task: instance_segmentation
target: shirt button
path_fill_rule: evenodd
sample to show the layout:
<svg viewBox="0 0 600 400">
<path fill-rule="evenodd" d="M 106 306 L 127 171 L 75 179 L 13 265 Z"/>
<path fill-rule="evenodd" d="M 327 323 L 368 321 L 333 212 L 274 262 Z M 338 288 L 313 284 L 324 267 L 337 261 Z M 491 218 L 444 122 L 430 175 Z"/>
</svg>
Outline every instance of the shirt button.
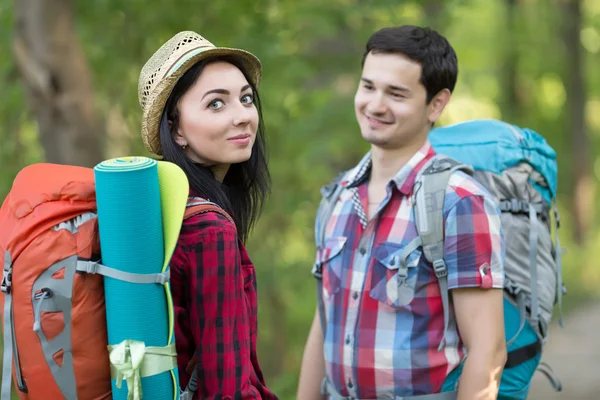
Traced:
<svg viewBox="0 0 600 400">
<path fill-rule="evenodd" d="M 347 387 L 351 389 L 353 388 L 353 384 L 351 380 L 349 378 L 347 385 Z"/>
<path fill-rule="evenodd" d="M 359 251 L 361 255 L 365 255 L 366 253 L 366 249 L 363 247 L 362 246 L 359 250 Z"/>
<path fill-rule="evenodd" d="M 349 334 L 346 338 L 346 339 L 345 343 L 349 345 L 351 341 L 350 335 Z"/>
<path fill-rule="evenodd" d="M 355 300 L 357 299 L 359 295 L 358 296 L 358 292 L 354 292 L 353 295 L 353 299 Z"/>
</svg>

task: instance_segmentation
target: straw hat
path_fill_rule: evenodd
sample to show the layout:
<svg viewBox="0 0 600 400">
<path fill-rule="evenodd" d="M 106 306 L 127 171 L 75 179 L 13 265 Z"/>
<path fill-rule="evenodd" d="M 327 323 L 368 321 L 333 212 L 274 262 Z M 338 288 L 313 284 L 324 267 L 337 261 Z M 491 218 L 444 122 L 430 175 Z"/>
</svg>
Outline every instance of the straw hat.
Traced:
<svg viewBox="0 0 600 400">
<path fill-rule="evenodd" d="M 147 149 L 154 154 L 161 155 L 161 149 L 159 135 L 159 125 L 167 100 L 180 77 L 194 65 L 205 58 L 215 56 L 233 56 L 246 68 L 253 85 L 258 86 L 262 73 L 261 63 L 257 57 L 244 50 L 232 48 L 217 47 L 200 35 L 191 31 L 184 31 L 177 34 L 159 48 L 145 64 L 140 74 L 138 85 L 138 97 L 142 110 L 142 139 Z"/>
</svg>

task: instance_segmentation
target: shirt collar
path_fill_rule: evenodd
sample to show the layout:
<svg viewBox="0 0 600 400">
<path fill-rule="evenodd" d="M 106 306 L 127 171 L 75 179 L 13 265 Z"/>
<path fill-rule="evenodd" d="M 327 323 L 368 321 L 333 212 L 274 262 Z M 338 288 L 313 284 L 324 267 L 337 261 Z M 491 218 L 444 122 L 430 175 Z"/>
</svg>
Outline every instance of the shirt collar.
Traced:
<svg viewBox="0 0 600 400">
<path fill-rule="evenodd" d="M 410 195 L 412 191 L 417 175 L 428 160 L 436 154 L 428 140 L 424 145 L 419 149 L 391 180 L 395 185 L 399 191 L 405 195 Z M 349 188 L 356 187 L 368 180 L 370 173 L 372 164 L 371 151 L 369 151 L 363 158 L 347 175 L 347 179 L 341 182 L 342 185 Z"/>
</svg>

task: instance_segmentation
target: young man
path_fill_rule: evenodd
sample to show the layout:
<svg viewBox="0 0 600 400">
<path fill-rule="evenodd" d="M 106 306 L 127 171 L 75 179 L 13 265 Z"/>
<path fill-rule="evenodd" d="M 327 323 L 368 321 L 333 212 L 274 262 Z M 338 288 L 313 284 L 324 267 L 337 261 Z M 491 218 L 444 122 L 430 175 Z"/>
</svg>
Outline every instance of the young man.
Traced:
<svg viewBox="0 0 600 400">
<path fill-rule="evenodd" d="M 298 400 L 318 400 L 328 396 L 333 399 L 412 399 L 416 400 L 477 399 L 495 399 L 506 356 L 503 316 L 503 268 L 504 246 L 499 211 L 490 195 L 474 180 L 462 172 L 451 174 L 443 205 L 444 235 L 443 257 L 448 271 L 449 311 L 446 330 L 441 289 L 431 264 L 426 261 L 422 247 L 412 245 L 417 235 L 413 202 L 416 176 L 435 154 L 428 140 L 428 133 L 450 99 L 457 77 L 457 58 L 448 41 L 433 30 L 411 26 L 381 29 L 367 43 L 360 82 L 355 98 L 355 113 L 363 138 L 371 144 L 371 150 L 356 167 L 342 174 L 337 183 L 343 187 L 329 216 L 315 223 L 325 228 L 323 245 L 317 249 L 317 264 L 321 273 L 326 333 L 323 339 L 318 309 L 307 341 L 300 378 Z M 458 387 L 443 388 L 444 379 L 466 358 Z"/>
</svg>

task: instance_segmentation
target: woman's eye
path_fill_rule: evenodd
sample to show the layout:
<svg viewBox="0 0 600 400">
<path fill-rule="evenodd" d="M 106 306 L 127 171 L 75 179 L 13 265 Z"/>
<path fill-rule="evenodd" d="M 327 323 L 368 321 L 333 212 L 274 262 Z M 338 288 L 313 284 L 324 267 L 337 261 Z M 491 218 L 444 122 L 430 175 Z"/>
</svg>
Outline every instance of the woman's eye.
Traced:
<svg viewBox="0 0 600 400">
<path fill-rule="evenodd" d="M 242 103 L 247 104 L 252 104 L 254 99 L 252 94 L 245 94 L 241 99 Z"/>
<path fill-rule="evenodd" d="M 223 107 L 224 106 L 224 102 L 222 100 L 216 99 L 209 103 L 208 108 L 210 108 L 214 110 L 217 110 Z"/>
</svg>

